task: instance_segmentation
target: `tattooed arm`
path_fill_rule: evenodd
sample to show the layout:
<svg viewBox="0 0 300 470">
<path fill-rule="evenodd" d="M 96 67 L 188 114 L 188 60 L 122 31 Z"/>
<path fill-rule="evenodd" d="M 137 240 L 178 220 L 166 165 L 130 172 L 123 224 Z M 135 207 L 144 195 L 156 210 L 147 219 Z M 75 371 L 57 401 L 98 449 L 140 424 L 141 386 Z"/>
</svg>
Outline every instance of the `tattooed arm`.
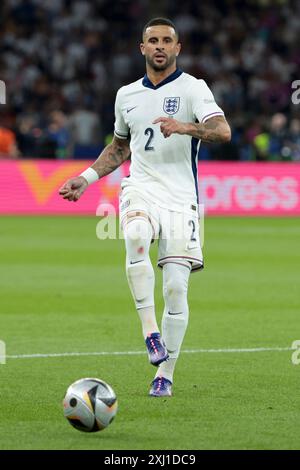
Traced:
<svg viewBox="0 0 300 470">
<path fill-rule="evenodd" d="M 130 154 L 129 142 L 125 139 L 120 139 L 114 136 L 112 143 L 106 146 L 98 158 L 91 167 L 98 173 L 99 178 L 107 175 L 112 172 L 122 164 L 126 160 L 129 158 Z"/>
<path fill-rule="evenodd" d="M 129 141 L 125 139 L 120 139 L 114 136 L 112 143 L 106 146 L 98 158 L 91 167 L 98 175 L 99 178 L 107 175 L 112 172 L 122 164 L 130 155 Z M 82 176 L 78 176 L 70 179 L 59 189 L 59 194 L 65 199 L 76 202 L 81 196 L 88 186 L 87 180 Z"/>
<path fill-rule="evenodd" d="M 202 140 L 204 142 L 211 143 L 213 142 L 218 143 L 229 142 L 231 139 L 231 131 L 229 126 L 226 120 L 223 116 L 216 116 L 209 119 L 204 123 L 190 123 L 186 124 L 187 128 L 185 133 L 192 136 Z"/>
<path fill-rule="evenodd" d="M 204 123 L 183 123 L 171 118 L 160 117 L 153 122 L 152 124 L 161 123 L 160 129 L 164 136 L 168 138 L 171 134 L 175 133 L 183 135 L 184 134 L 200 139 L 204 142 L 212 143 L 213 142 L 218 143 L 229 142 L 231 139 L 231 130 L 224 116 L 216 116 L 209 119 Z"/>
</svg>

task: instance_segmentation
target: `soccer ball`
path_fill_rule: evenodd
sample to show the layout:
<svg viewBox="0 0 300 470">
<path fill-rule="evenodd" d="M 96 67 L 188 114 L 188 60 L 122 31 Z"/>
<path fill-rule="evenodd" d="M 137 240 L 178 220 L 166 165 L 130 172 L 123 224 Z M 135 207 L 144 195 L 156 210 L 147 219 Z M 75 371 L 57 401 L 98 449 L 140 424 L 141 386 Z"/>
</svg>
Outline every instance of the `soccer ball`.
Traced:
<svg viewBox="0 0 300 470">
<path fill-rule="evenodd" d="M 96 432 L 104 429 L 110 424 L 116 415 L 118 406 L 116 394 L 110 386 L 102 380 L 95 378 L 83 378 L 71 384 L 67 390 L 65 397 L 63 401 L 64 415 L 72 426 L 81 431 L 88 432 Z"/>
</svg>

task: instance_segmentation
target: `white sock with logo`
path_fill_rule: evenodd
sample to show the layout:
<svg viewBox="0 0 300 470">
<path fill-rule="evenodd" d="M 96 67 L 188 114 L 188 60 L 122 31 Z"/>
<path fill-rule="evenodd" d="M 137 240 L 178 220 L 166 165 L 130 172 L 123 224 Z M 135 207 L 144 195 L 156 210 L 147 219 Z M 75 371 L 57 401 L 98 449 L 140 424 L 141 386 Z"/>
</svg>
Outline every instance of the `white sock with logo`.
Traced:
<svg viewBox="0 0 300 470">
<path fill-rule="evenodd" d="M 145 339 L 149 333 L 159 332 L 159 330 L 156 319 L 154 304 L 154 291 L 155 279 L 153 267 L 149 256 L 149 252 L 152 236 L 152 228 L 149 220 L 144 217 L 137 217 L 131 219 L 123 228 L 126 247 L 126 272 L 129 285 L 142 325 L 143 335 Z"/>
<path fill-rule="evenodd" d="M 183 265 L 169 262 L 163 266 L 163 290 L 165 303 L 165 307 L 162 320 L 162 336 L 165 342 L 169 355 L 169 360 L 160 364 L 156 376 L 162 376 L 173 382 L 173 376 L 176 363 L 188 324 L 189 311 L 187 299 L 188 283 L 190 272 L 190 262 Z"/>
</svg>

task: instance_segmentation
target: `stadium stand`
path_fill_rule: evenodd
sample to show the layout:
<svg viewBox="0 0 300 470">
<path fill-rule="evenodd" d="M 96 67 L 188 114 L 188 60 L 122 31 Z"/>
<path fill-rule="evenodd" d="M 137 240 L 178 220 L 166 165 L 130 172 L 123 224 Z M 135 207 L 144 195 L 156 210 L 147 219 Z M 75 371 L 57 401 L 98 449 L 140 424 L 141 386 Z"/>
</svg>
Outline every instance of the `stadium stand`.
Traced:
<svg viewBox="0 0 300 470">
<path fill-rule="evenodd" d="M 144 62 L 139 52 L 138 44 L 143 24 L 153 16 L 168 16 L 178 25 L 183 48 L 178 64 L 183 70 L 206 80 L 212 89 L 217 101 L 225 111 L 233 132 L 232 142 L 223 146 L 202 146 L 199 158 L 204 160 L 283 161 L 300 161 L 300 108 L 291 101 L 293 80 L 300 79 L 300 3 L 296 1 L 218 1 L 202 2 L 191 0 L 185 2 L 138 0 L 120 0 L 113 2 L 105 0 L 2 0 L 0 4 L 0 77 L 7 85 L 7 105 L 1 106 L 0 125 L 14 133 L 18 147 L 14 154 L 24 158 L 95 158 L 113 129 L 115 93 L 120 86 L 135 80 L 144 74 Z"/>
</svg>

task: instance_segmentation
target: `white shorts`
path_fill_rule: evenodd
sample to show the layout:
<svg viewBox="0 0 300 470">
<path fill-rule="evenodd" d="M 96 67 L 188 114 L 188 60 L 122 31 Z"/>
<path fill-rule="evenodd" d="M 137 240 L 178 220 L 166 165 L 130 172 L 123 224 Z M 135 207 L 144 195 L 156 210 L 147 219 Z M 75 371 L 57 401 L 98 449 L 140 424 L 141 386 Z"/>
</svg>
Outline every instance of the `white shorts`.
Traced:
<svg viewBox="0 0 300 470">
<path fill-rule="evenodd" d="M 192 272 L 203 268 L 203 258 L 200 240 L 199 227 L 199 216 L 196 206 L 191 205 L 183 211 L 176 211 L 163 208 L 152 202 L 146 200 L 137 190 L 125 190 L 121 191 L 120 198 L 119 211 L 120 223 L 122 228 L 127 215 L 131 212 L 138 212 L 138 215 L 147 214 L 153 230 L 153 241 L 158 238 L 158 267 L 162 268 L 165 263 L 172 262 L 176 262 L 180 264 L 181 260 L 190 261 Z"/>
</svg>

